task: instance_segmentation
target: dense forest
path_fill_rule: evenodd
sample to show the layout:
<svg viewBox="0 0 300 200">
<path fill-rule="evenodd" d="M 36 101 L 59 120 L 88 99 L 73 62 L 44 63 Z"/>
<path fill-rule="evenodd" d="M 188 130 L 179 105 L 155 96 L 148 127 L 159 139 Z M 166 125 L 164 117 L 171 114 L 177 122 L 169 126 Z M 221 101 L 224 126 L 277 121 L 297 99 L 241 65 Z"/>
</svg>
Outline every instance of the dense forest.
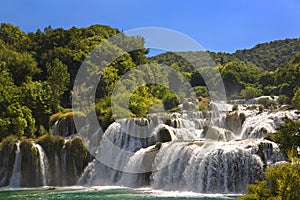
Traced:
<svg viewBox="0 0 300 200">
<path fill-rule="evenodd" d="M 188 111 L 196 108 L 202 111 L 211 110 L 210 103 L 218 94 L 208 90 L 207 85 L 211 84 L 215 88 L 219 87 L 215 71 L 219 72 L 224 83 L 227 99 L 249 99 L 263 95 L 278 96 L 277 100 L 266 98 L 259 99 L 261 106 L 273 109 L 278 105 L 288 105 L 284 107 L 300 109 L 300 38 L 275 41 L 257 45 L 251 49 L 243 50 L 238 50 L 234 53 L 208 52 L 166 52 L 150 58 L 145 57 L 150 51 L 144 47 L 144 39 L 140 37 L 129 37 L 117 29 L 101 25 L 94 25 L 87 28 L 79 28 L 73 27 L 67 30 L 62 28 L 52 29 L 50 25 L 43 30 L 26 33 L 12 24 L 2 23 L 0 29 L 0 141 L 16 140 L 22 138 L 37 138 L 44 135 L 48 137 L 54 122 L 61 118 L 72 118 L 76 113 L 71 112 L 72 102 L 72 96 L 76 92 L 73 88 L 77 73 L 83 62 L 89 63 L 91 71 L 89 75 L 102 75 L 96 90 L 95 109 L 99 122 L 104 129 L 114 121 L 115 117 L 112 112 L 111 101 L 114 90 L 118 85 L 119 92 L 113 101 L 129 99 L 129 116 L 134 117 L 146 116 L 150 112 L 159 112 L 163 111 L 174 112 Z M 300 195 L 292 192 L 285 193 L 286 188 L 300 188 L 296 184 L 299 177 L 299 161 L 295 158 L 295 147 L 300 146 L 299 129 L 299 122 L 286 119 L 285 124 L 281 125 L 275 134 L 268 135 L 267 138 L 279 144 L 282 152 L 298 165 L 287 164 L 268 168 L 265 173 L 266 180 L 257 183 L 249 186 L 249 194 L 242 198 L 249 199 L 266 199 L 272 196 L 285 198 L 292 194 Z M 96 71 L 97 62 L 87 59 L 94 48 L 106 56 L 117 52 L 117 58 L 112 63 L 100 58 L 100 64 L 108 64 L 103 71 Z M 168 81 L 184 86 L 186 82 L 190 84 L 197 98 L 192 104 L 185 99 L 187 91 L 181 88 L 168 87 Z M 168 65 L 174 70 L 180 72 L 181 76 L 168 77 L 168 71 L 161 71 L 160 64 Z M 118 45 L 105 40 L 117 34 L 121 35 L 123 45 Z M 135 83 L 146 78 L 157 84 L 148 84 L 143 81 L 141 86 Z M 118 108 L 120 116 L 128 116 L 120 103 Z M 139 49 L 128 52 L 124 51 L 133 45 L 138 45 Z M 136 87 L 132 93 L 122 92 Z M 105 48 L 97 48 L 101 43 L 105 43 Z M 124 78 L 128 71 L 138 76 L 129 75 Z M 175 95 L 174 91 L 178 90 L 182 91 Z M 289 176 L 281 176 L 286 172 Z M 182 107 L 177 106 L 182 103 Z"/>
<path fill-rule="evenodd" d="M 206 52 L 168 52 L 149 58 L 145 57 L 150 50 L 143 47 L 144 39 L 137 37 L 128 37 L 117 29 L 108 26 L 94 25 L 87 28 L 79 28 L 73 27 L 67 30 L 60 28 L 54 29 L 50 26 L 41 31 L 26 33 L 12 24 L 2 23 L 0 27 L 0 64 L 1 72 L 0 77 L 1 81 L 0 90 L 0 140 L 10 135 L 33 137 L 45 134 L 51 126 L 50 116 L 56 113 L 65 113 L 70 111 L 73 85 L 78 70 L 85 59 L 93 49 L 108 38 L 118 33 L 123 35 L 123 39 L 127 44 L 140 43 L 142 48 L 121 55 L 102 72 L 96 95 L 96 111 L 100 123 L 105 128 L 114 120 L 112 114 L 110 103 L 114 86 L 128 70 L 134 70 L 143 76 L 156 72 L 159 64 L 165 64 L 180 72 L 193 88 L 199 101 L 198 105 L 200 110 L 209 110 L 208 106 L 212 93 L 208 92 L 207 86 L 201 74 L 213 69 L 220 71 L 225 86 L 228 99 L 239 98 L 251 98 L 262 95 L 279 96 L 278 102 L 274 102 L 265 100 L 260 102 L 266 106 L 277 104 L 289 104 L 299 109 L 300 89 L 299 90 L 300 71 L 300 51 L 300 39 L 289 39 L 256 45 L 253 49 L 237 51 L 233 54 L 208 52 L 217 65 L 212 68 L 206 67 L 215 64 L 204 56 Z M 135 117 L 145 116 L 153 105 L 158 104 L 168 111 L 180 111 L 178 105 L 182 103 L 170 89 L 162 85 L 152 84 L 145 84 L 137 89 L 131 96 L 129 104 L 130 116 Z M 105 50 L 108 55 L 113 50 L 121 51 L 124 47 L 109 44 Z M 213 84 L 216 77 L 210 76 L 208 80 Z M 146 65 L 143 71 L 135 67 L 140 65 Z M 128 80 L 130 84 L 134 84 L 134 80 Z M 188 57 L 190 62 L 186 61 L 183 57 Z M 195 66 L 201 70 L 196 70 Z M 202 55 L 203 59 L 199 59 Z"/>
</svg>

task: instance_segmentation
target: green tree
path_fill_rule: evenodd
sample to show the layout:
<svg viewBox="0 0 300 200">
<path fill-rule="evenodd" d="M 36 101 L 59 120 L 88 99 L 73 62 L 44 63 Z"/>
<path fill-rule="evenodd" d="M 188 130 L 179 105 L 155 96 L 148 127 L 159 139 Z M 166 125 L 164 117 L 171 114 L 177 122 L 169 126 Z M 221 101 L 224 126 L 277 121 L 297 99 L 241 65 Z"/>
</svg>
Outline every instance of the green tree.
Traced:
<svg viewBox="0 0 300 200">
<path fill-rule="evenodd" d="M 34 75 L 40 72 L 40 70 L 37 66 L 37 64 L 33 57 L 28 53 L 26 52 L 21 52 L 21 53 L 14 50 L 9 49 L 8 47 L 3 44 L 2 45 L 0 40 L 0 57 L 2 68 L 4 68 L 8 71 L 9 71 L 13 79 L 15 84 L 19 86 L 28 79 L 31 79 L 33 75 Z"/>
<path fill-rule="evenodd" d="M 19 137 L 20 137 L 25 134 L 27 136 L 31 136 L 34 134 L 35 128 L 35 120 L 32 116 L 31 111 L 28 107 L 24 106 L 22 106 L 17 102 L 10 105 L 6 108 L 5 114 L 1 120 L 0 132 L 0 136 L 1 140 L 11 134 L 15 135 Z M 6 125 L 6 127 L 4 126 L 2 125 Z"/>
<path fill-rule="evenodd" d="M 298 88 L 295 93 L 292 99 L 292 106 L 297 109 L 300 110 L 300 88 Z"/>
<path fill-rule="evenodd" d="M 284 124 L 280 125 L 275 134 L 270 134 L 268 138 L 277 143 L 278 143 L 283 153 L 287 156 L 288 156 L 288 153 L 293 150 L 298 146 L 300 146 L 300 121 L 295 121 L 290 119 L 286 117 L 285 119 L 284 117 Z"/>
<path fill-rule="evenodd" d="M 70 81 L 70 76 L 68 72 L 68 67 L 62 63 L 62 62 L 57 59 L 56 59 L 50 63 L 47 64 L 47 69 L 48 77 L 45 83 L 48 87 L 46 87 L 46 89 L 48 93 L 51 98 L 51 105 L 50 105 L 53 112 L 58 112 L 60 104 L 60 100 L 65 91 L 68 89 L 68 85 Z"/>
<path fill-rule="evenodd" d="M 246 88 L 241 91 L 241 96 L 246 99 L 248 99 L 260 96 L 262 95 L 262 91 L 261 90 L 251 86 L 247 86 Z"/>
<path fill-rule="evenodd" d="M 4 41 L 7 45 L 18 51 L 24 51 L 28 50 L 30 44 L 30 40 L 28 36 L 18 27 L 15 26 L 11 24 L 5 23 L 1 23 L 0 26 L 0 39 Z"/>
<path fill-rule="evenodd" d="M 244 200 L 251 200 L 260 199 L 264 200 L 273 199 L 286 199 L 293 200 L 300 199 L 300 183 L 299 179 L 300 173 L 300 162 L 296 159 L 296 163 L 288 163 L 280 165 L 268 167 L 265 172 L 265 179 L 267 179 L 263 181 L 259 181 L 255 184 L 248 185 L 248 191 L 246 195 L 239 198 L 239 199 Z"/>
</svg>

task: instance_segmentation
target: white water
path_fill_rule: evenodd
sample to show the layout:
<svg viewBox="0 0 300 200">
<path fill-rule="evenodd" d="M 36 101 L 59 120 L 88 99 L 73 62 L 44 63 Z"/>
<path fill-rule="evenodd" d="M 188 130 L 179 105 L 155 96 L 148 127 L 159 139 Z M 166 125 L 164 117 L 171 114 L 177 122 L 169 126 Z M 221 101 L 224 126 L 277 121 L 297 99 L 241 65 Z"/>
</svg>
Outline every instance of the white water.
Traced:
<svg viewBox="0 0 300 200">
<path fill-rule="evenodd" d="M 39 156 L 40 170 L 42 176 L 42 180 L 43 186 L 47 186 L 47 174 L 49 166 L 48 164 L 48 160 L 46 155 L 43 149 L 39 144 L 33 143 L 33 147 L 37 149 L 38 151 Z"/>
<path fill-rule="evenodd" d="M 248 117 L 246 119 L 244 124 L 243 125 L 241 133 L 239 137 L 240 138 L 244 139 L 251 138 L 260 138 L 264 137 L 267 133 L 275 133 L 276 130 L 283 122 L 282 118 L 287 117 L 294 120 L 298 118 L 297 114 L 293 111 L 278 111 L 280 112 L 269 113 L 265 112 L 259 113 L 260 114 L 254 112 L 250 113 Z"/>
<path fill-rule="evenodd" d="M 283 123 L 282 119 L 286 116 L 292 119 L 297 119 L 299 115 L 294 111 L 260 112 L 256 110 L 251 110 L 244 106 L 240 106 L 238 113 L 246 114 L 246 120 L 234 133 L 225 129 L 226 113 L 213 111 L 205 113 L 198 112 L 179 114 L 171 114 L 167 116 L 159 116 L 153 115 L 146 118 L 136 119 L 121 119 L 110 125 L 100 139 L 98 131 L 92 134 L 92 139 L 89 143 L 96 154 L 96 159 L 88 164 L 79 180 L 79 185 L 100 186 L 109 185 L 131 187 L 143 187 L 148 186 L 155 190 L 174 191 L 185 191 L 208 194 L 213 193 L 231 194 L 245 192 L 247 183 L 252 183 L 257 179 L 262 179 L 264 167 L 284 161 L 285 159 L 280 152 L 277 144 L 261 139 L 268 133 L 272 133 Z M 57 179 L 63 179 L 59 184 L 67 185 L 70 172 L 77 178 L 79 174 L 75 165 L 75 158 L 67 159 L 67 150 L 63 149 L 62 154 L 54 156 L 54 166 L 56 172 L 52 175 Z M 51 178 L 47 156 L 41 146 L 33 143 L 33 148 L 36 148 L 39 154 L 37 170 L 42 176 L 42 184 L 45 186 L 54 182 Z M 17 143 L 15 162 L 9 185 L 13 187 L 20 187 L 21 177 L 21 164 L 20 143 Z M 162 128 L 168 131 L 171 141 L 162 143 L 156 143 L 162 140 L 161 132 Z M 209 131 L 204 132 L 204 126 L 209 127 Z M 73 170 L 68 168 L 69 164 L 74 166 Z"/>
<path fill-rule="evenodd" d="M 170 190 L 191 191 L 205 193 L 240 193 L 245 191 L 247 184 L 254 181 L 255 179 L 262 178 L 264 163 L 257 154 L 260 143 L 269 147 L 264 150 L 265 162 L 269 164 L 273 164 L 283 159 L 276 144 L 265 140 L 245 140 L 243 141 L 217 142 L 213 141 L 203 143 L 203 145 L 183 142 L 174 142 L 166 145 L 165 143 L 157 155 L 155 160 L 152 178 L 152 187 L 156 189 Z M 267 153 L 268 149 L 272 151 L 272 156 Z"/>
<path fill-rule="evenodd" d="M 298 119 L 297 114 L 293 111 L 281 111 L 270 113 L 265 112 L 261 113 L 257 110 L 246 110 L 243 106 L 239 113 L 243 112 L 246 116 L 246 120 L 236 134 L 224 129 L 226 113 L 219 112 L 176 114 L 170 114 L 171 120 L 169 125 L 165 124 L 163 119 L 154 115 L 144 119 L 123 119 L 111 124 L 104 134 L 97 150 L 97 159 L 88 165 L 80 179 L 80 184 L 95 185 L 114 185 L 132 187 L 142 187 L 147 181 L 147 171 L 153 171 L 150 180 L 150 187 L 154 189 L 172 191 L 188 191 L 200 193 L 243 193 L 246 189 L 246 185 L 262 178 L 265 167 L 285 160 L 279 149 L 277 144 L 261 139 L 268 133 L 272 133 L 283 123 L 282 119 L 286 116 L 292 119 Z M 154 148 L 155 143 L 159 141 L 158 132 L 164 128 L 169 131 L 172 142 L 163 143 L 159 151 L 149 157 L 147 152 Z M 209 125 L 213 131 L 203 134 L 204 125 Z M 108 167 L 101 163 L 109 164 Z M 241 138 L 245 140 L 236 140 Z"/>
<path fill-rule="evenodd" d="M 21 155 L 20 148 L 20 144 L 19 140 L 16 144 L 17 148 L 16 147 L 15 158 L 13 171 L 12 173 L 9 184 L 9 187 L 20 187 L 21 177 Z"/>
</svg>

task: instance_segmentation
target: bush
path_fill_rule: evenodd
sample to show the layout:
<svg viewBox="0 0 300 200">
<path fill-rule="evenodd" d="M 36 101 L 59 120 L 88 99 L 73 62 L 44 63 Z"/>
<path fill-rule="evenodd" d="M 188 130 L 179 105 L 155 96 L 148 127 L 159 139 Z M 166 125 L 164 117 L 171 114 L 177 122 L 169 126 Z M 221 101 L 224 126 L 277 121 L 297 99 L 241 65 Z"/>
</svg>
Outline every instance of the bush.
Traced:
<svg viewBox="0 0 300 200">
<path fill-rule="evenodd" d="M 262 91 L 261 90 L 254 87 L 248 86 L 246 88 L 241 91 L 241 96 L 246 99 L 254 98 L 255 97 L 260 96 L 262 95 Z"/>
<path fill-rule="evenodd" d="M 258 104 L 260 104 L 264 105 L 265 108 L 269 108 L 271 106 L 275 106 L 276 104 L 277 103 L 273 100 L 268 99 L 270 98 L 261 98 L 258 100 Z"/>
<path fill-rule="evenodd" d="M 208 111 L 209 109 L 208 104 L 207 104 L 202 101 L 198 103 L 199 110 L 202 111 Z"/>
<path fill-rule="evenodd" d="M 279 145 L 284 154 L 287 156 L 289 151 L 290 151 L 298 146 L 300 146 L 300 121 L 295 121 L 290 119 L 286 117 L 286 118 L 283 119 L 285 123 L 281 125 L 280 126 L 277 130 L 273 138 L 274 140 L 274 142 L 279 143 Z"/>
<path fill-rule="evenodd" d="M 263 90 L 264 95 L 273 95 L 278 93 L 278 88 L 275 86 L 271 86 L 269 85 L 263 88 L 264 92 Z"/>
<path fill-rule="evenodd" d="M 300 110 L 300 88 L 298 88 L 295 93 L 292 99 L 292 106 L 297 109 Z"/>
<path fill-rule="evenodd" d="M 259 110 L 259 112 L 263 112 L 264 108 L 264 105 L 262 104 L 260 104 L 258 108 Z"/>
<path fill-rule="evenodd" d="M 169 110 L 167 111 L 171 113 L 174 112 L 178 112 L 178 113 L 182 112 L 181 108 L 177 107 L 173 108 Z"/>
<path fill-rule="evenodd" d="M 278 104 L 282 105 L 285 104 L 289 104 L 290 102 L 289 98 L 288 97 L 284 95 L 280 95 L 277 100 Z"/>
<path fill-rule="evenodd" d="M 293 200 L 300 199 L 300 183 L 299 179 L 300 175 L 300 162 L 299 160 L 294 163 L 289 163 L 268 167 L 265 172 L 265 179 L 267 180 L 257 182 L 254 184 L 248 185 L 248 192 L 246 195 L 239 198 L 240 200 L 261 199 L 289 199 Z"/>
<path fill-rule="evenodd" d="M 193 88 L 195 92 L 197 97 L 205 97 L 205 98 L 209 97 L 209 92 L 206 86 L 197 86 L 193 87 Z"/>
<path fill-rule="evenodd" d="M 236 104 L 232 106 L 232 111 L 238 111 L 238 105 Z"/>
</svg>

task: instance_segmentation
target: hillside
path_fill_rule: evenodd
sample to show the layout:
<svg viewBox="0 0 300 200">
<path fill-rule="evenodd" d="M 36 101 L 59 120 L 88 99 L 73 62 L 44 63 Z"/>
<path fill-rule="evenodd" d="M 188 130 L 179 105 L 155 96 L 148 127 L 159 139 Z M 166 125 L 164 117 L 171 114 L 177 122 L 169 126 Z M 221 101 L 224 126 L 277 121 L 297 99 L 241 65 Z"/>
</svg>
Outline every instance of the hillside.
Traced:
<svg viewBox="0 0 300 200">
<path fill-rule="evenodd" d="M 292 39 L 278 40 L 266 43 L 258 44 L 254 47 L 250 49 L 238 50 L 232 55 L 236 56 L 239 59 L 243 61 L 250 61 L 257 65 L 265 70 L 272 71 L 276 69 L 282 64 L 292 59 L 295 54 L 296 53 L 300 51 L 300 38 L 294 38 L 296 39 Z"/>
<path fill-rule="evenodd" d="M 245 62 L 249 64 L 252 63 L 258 67 L 264 70 L 269 71 L 273 71 L 283 64 L 289 61 L 293 58 L 296 53 L 300 51 L 300 38 L 296 38 L 293 39 L 278 40 L 266 43 L 258 44 L 254 47 L 250 49 L 238 50 L 234 53 L 212 52 L 208 52 L 214 61 L 218 64 L 224 65 L 229 62 L 236 61 L 241 61 Z M 163 63 L 167 65 L 171 65 L 176 62 L 183 72 L 184 71 L 189 70 L 191 67 L 189 63 L 183 59 L 178 56 L 179 54 L 186 55 L 186 53 L 181 52 L 176 55 L 170 52 L 167 52 L 150 58 L 150 60 L 155 60 L 159 63 Z M 199 62 L 199 57 L 203 57 L 204 52 L 188 52 L 189 57 L 189 61 L 197 60 L 197 62 L 191 64 L 198 64 L 203 65 L 207 59 L 207 58 L 200 63 Z"/>
<path fill-rule="evenodd" d="M 101 74 L 101 78 L 98 84 L 95 95 L 96 103 L 95 110 L 102 127 L 106 128 L 114 121 L 111 105 L 111 99 L 114 93 L 115 100 L 129 99 L 129 107 L 124 106 L 122 101 L 117 101 L 118 111 L 118 117 L 122 117 L 129 113 L 133 117 L 144 117 L 151 111 L 160 112 L 161 107 L 151 107 L 157 104 L 169 112 L 180 111 L 178 105 L 184 103 L 181 99 L 187 99 L 190 91 L 185 88 L 186 84 L 192 86 L 196 96 L 200 102 L 198 106 L 200 110 L 209 110 L 208 104 L 210 100 L 218 98 L 220 94 L 219 90 L 224 82 L 227 98 L 231 99 L 256 97 L 262 95 L 272 95 L 281 96 L 281 103 L 287 103 L 300 108 L 299 101 L 300 95 L 300 52 L 292 59 L 294 53 L 300 49 L 299 39 L 287 39 L 258 45 L 252 49 L 239 51 L 233 54 L 206 52 L 181 52 L 176 54 L 171 52 L 164 53 L 151 58 L 146 57 L 148 51 L 144 46 L 144 39 L 139 37 L 129 37 L 118 30 L 109 26 L 95 25 L 85 28 L 79 28 L 73 27 L 66 30 L 62 28 L 53 29 L 49 26 L 42 31 L 26 33 L 12 24 L 2 23 L 0 27 L 0 95 L 0 140 L 13 135 L 19 138 L 23 136 L 34 137 L 44 134 L 53 125 L 49 117 L 57 112 L 59 117 L 70 111 L 75 92 L 89 90 L 96 85 L 86 85 L 79 87 L 73 87 L 77 73 L 84 60 L 88 65 L 87 71 L 84 77 L 89 80 Z M 162 70 L 157 63 L 162 63 L 168 65 L 181 72 L 171 78 L 167 72 Z M 137 50 L 123 54 L 112 62 L 108 59 L 113 55 L 119 55 L 122 49 L 127 49 L 131 45 L 140 46 Z M 102 46 L 97 46 L 108 38 L 120 32 L 122 43 L 104 42 Z M 96 59 L 88 56 L 93 49 L 100 53 Z M 278 68 L 275 72 L 265 71 L 266 66 L 273 66 L 272 70 Z M 208 66 L 214 65 L 213 60 L 218 64 L 217 68 L 208 68 Z M 139 77 L 124 76 L 128 72 Z M 194 70 L 193 66 L 203 67 L 199 70 Z M 146 84 L 150 77 L 152 84 Z M 131 88 L 139 88 L 132 92 Z M 263 62 L 265 66 L 258 65 Z M 193 109 L 188 106 L 186 110 Z M 138 68 L 141 64 L 144 68 Z"/>
</svg>

